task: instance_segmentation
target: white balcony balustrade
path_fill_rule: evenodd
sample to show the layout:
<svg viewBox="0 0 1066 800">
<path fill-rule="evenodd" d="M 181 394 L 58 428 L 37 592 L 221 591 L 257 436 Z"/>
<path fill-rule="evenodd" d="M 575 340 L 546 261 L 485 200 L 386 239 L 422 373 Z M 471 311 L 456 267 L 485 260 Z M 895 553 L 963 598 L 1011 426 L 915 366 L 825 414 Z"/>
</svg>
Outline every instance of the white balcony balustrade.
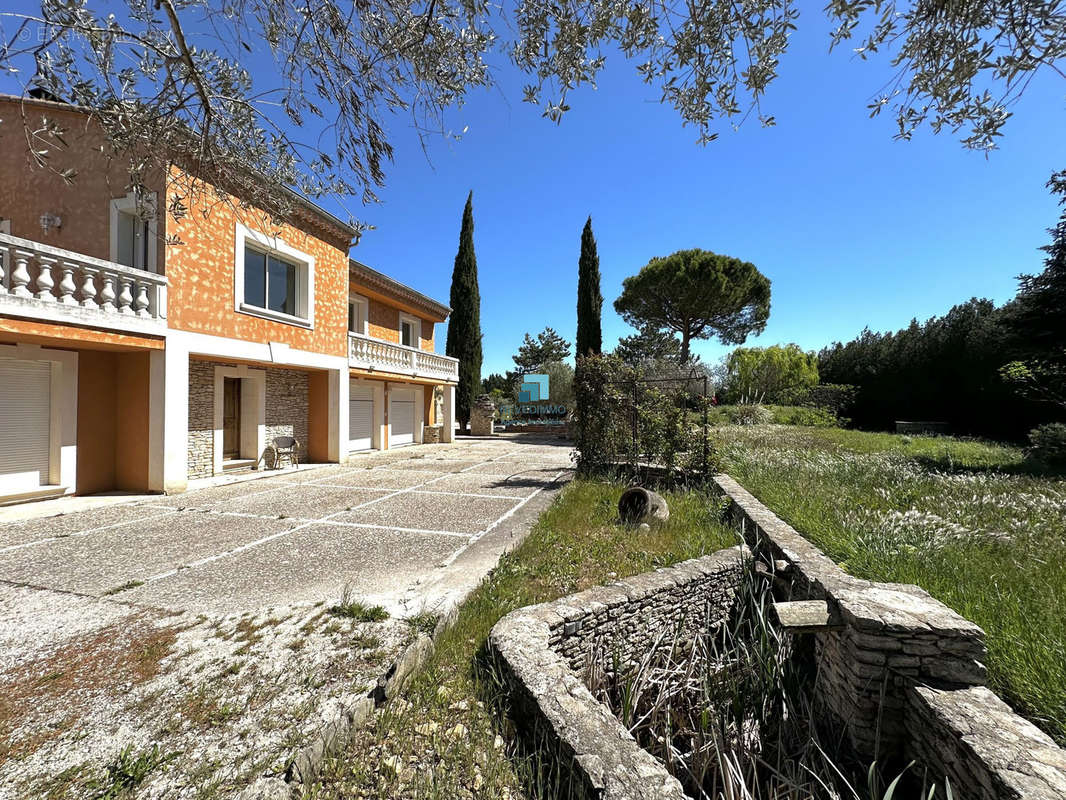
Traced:
<svg viewBox="0 0 1066 800">
<path fill-rule="evenodd" d="M 358 334 L 349 333 L 349 363 L 351 367 L 446 381 L 458 381 L 458 360 L 450 357 L 419 349 L 369 337 Z"/>
<path fill-rule="evenodd" d="M 142 333 L 162 333 L 166 327 L 166 277 L 6 234 L 0 233 L 0 312 L 14 316 L 60 322 L 75 323 Z"/>
</svg>

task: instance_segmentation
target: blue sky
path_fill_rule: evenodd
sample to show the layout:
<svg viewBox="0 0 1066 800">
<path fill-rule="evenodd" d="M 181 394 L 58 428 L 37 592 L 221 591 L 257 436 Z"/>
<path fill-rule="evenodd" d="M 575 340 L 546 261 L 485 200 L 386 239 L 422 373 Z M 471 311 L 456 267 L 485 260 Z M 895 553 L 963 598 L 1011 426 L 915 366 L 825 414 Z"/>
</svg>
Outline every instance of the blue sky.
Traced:
<svg viewBox="0 0 1066 800">
<path fill-rule="evenodd" d="M 1018 272 L 1040 270 L 1042 246 L 1058 212 L 1044 185 L 1052 170 L 1066 168 L 1066 137 L 1062 136 L 1066 81 L 1035 81 L 1010 120 L 1001 150 L 988 157 L 964 150 L 954 137 L 923 132 L 910 142 L 894 142 L 891 118 L 868 119 L 865 106 L 884 76 L 885 65 L 860 62 L 844 50 L 827 54 L 828 25 L 818 12 L 805 15 L 763 107 L 778 118 L 775 129 L 748 124 L 704 147 L 621 57 L 610 60 L 597 89 L 586 88 L 570 97 L 571 111 L 559 126 L 541 118 L 536 107 L 520 102 L 521 77 L 503 65 L 500 89 L 481 93 L 448 120 L 454 130 L 470 127 L 459 143 L 431 142 L 427 161 L 416 138 L 399 117 L 392 128 L 397 154 L 378 206 L 350 208 L 376 227 L 353 252 L 356 257 L 446 302 L 465 194 L 473 188 L 485 353 L 483 374 L 507 369 L 524 333 L 550 325 L 572 341 L 576 324 L 576 274 L 581 227 L 591 213 L 601 262 L 605 349 L 632 331 L 612 310 L 624 279 L 654 257 L 692 246 L 751 260 L 772 280 L 772 311 L 766 331 L 748 344 L 794 342 L 811 349 L 855 336 L 864 326 L 883 330 L 943 312 L 974 295 L 1002 302 L 1013 296 Z M 702 341 L 693 348 L 705 359 L 716 360 L 730 348 Z"/>
<path fill-rule="evenodd" d="M 772 312 L 765 333 L 747 344 L 794 342 L 811 349 L 855 336 L 864 326 L 890 330 L 944 311 L 974 295 L 1005 301 L 1013 295 L 1017 273 L 1040 270 L 1042 246 L 1059 210 L 1043 185 L 1053 170 L 1066 168 L 1066 136 L 1062 136 L 1066 81 L 1047 75 L 1033 82 L 1008 125 L 1001 149 L 990 156 L 965 151 L 953 136 L 922 131 L 911 142 L 894 142 L 891 116 L 868 120 L 865 103 L 887 78 L 887 59 L 859 62 L 846 48 L 827 53 L 829 25 L 817 5 L 806 4 L 790 48 L 764 101 L 764 110 L 778 119 L 775 129 L 747 123 L 737 133 L 722 125 L 720 139 L 701 147 L 670 106 L 660 105 L 656 88 L 642 84 L 623 57 L 610 57 L 597 89 L 588 86 L 569 96 L 572 109 L 559 126 L 540 117 L 538 108 L 521 102 L 523 79 L 501 53 L 494 56 L 498 87 L 476 92 L 466 106 L 449 112 L 448 127 L 466 133 L 459 142 L 430 138 L 427 155 L 405 115 L 388 119 L 395 155 L 377 205 L 363 206 L 356 200 L 322 203 L 345 219 L 350 213 L 376 226 L 353 251 L 354 257 L 446 302 L 467 190 L 473 189 L 485 353 L 483 374 L 507 370 L 524 334 L 551 326 L 572 341 L 576 324 L 576 273 L 581 227 L 591 213 L 601 260 L 604 348 L 633 332 L 612 310 L 623 280 L 653 257 L 696 246 L 749 260 L 772 280 Z M 693 351 L 713 362 L 729 349 L 713 342 L 696 342 Z M 438 350 L 444 350 L 445 330 L 438 326 Z"/>
</svg>

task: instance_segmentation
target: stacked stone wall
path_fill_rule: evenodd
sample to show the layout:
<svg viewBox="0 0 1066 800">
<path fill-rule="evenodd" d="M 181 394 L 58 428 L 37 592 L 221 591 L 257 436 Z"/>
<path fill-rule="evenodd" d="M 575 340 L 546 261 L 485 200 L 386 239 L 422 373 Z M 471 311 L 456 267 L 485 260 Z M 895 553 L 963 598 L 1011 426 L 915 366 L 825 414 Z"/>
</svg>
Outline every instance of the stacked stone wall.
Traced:
<svg viewBox="0 0 1066 800">
<path fill-rule="evenodd" d="M 647 652 L 654 650 L 662 637 L 683 649 L 699 634 L 720 625 L 727 617 L 733 606 L 743 567 L 738 550 L 728 550 L 723 553 L 684 562 L 672 567 L 640 575 L 606 586 L 593 588 L 550 605 L 558 620 L 551 618 L 548 644 L 575 672 L 584 669 L 589 654 L 599 651 L 619 658 L 621 666 L 636 664 Z"/>
<path fill-rule="evenodd" d="M 798 635 L 813 638 L 819 712 L 844 729 L 858 755 L 883 763 L 890 757 L 919 762 L 933 777 L 949 779 L 954 796 L 984 800 L 1060 800 L 1066 796 L 1066 753 L 1031 723 L 1016 714 L 986 686 L 984 631 L 915 586 L 868 582 L 849 575 L 728 476 L 716 476 L 716 485 L 728 501 L 727 514 L 741 531 L 751 551 L 752 562 L 734 549 L 507 614 L 493 629 L 489 642 L 516 704 L 516 716 L 532 730 L 538 746 L 552 750 L 562 774 L 571 776 L 568 788 L 580 796 L 624 799 L 684 797 L 679 783 L 633 739 L 603 704 L 596 701 L 579 676 L 592 652 L 616 653 L 631 663 L 653 648 L 661 635 L 681 624 L 685 638 L 721 622 L 729 613 L 746 564 L 754 562 L 770 573 L 780 600 L 825 600 L 830 622 L 823 630 Z"/>
<path fill-rule="evenodd" d="M 300 444 L 299 458 L 305 461 L 308 441 L 309 395 L 309 374 L 299 370 L 268 368 L 266 372 L 266 444 L 270 444 L 275 436 L 294 436 Z"/>
<path fill-rule="evenodd" d="M 275 436 L 294 436 L 300 443 L 298 458 L 305 461 L 308 443 L 309 401 L 309 374 L 300 370 L 265 367 L 265 444 L 269 445 Z M 189 360 L 189 420 L 187 454 L 187 473 L 189 479 L 213 476 L 214 462 L 214 392 L 215 368 L 219 366 L 237 366 L 237 363 L 194 359 Z"/>
<path fill-rule="evenodd" d="M 213 474 L 214 420 L 214 374 L 215 362 L 189 359 L 189 412 L 187 454 L 187 473 L 189 479 L 208 477 Z"/>
<path fill-rule="evenodd" d="M 825 599 L 833 628 L 814 635 L 817 664 L 816 694 L 825 713 L 847 730 L 851 744 L 860 755 L 873 760 L 887 755 L 916 760 L 936 776 L 947 776 L 955 796 L 985 800 L 1025 797 L 1034 800 L 1060 800 L 1066 796 L 1066 753 L 984 686 L 986 680 L 984 631 L 916 586 L 865 581 L 849 575 L 727 475 L 714 478 L 719 490 L 729 499 L 727 513 L 742 532 L 757 559 L 772 567 L 781 600 Z"/>
<path fill-rule="evenodd" d="M 718 625 L 729 615 L 744 568 L 743 548 L 735 548 L 569 596 L 554 602 L 520 609 L 504 617 L 491 631 L 489 644 L 509 688 L 517 718 L 540 745 L 551 750 L 568 782 L 568 788 L 577 796 L 634 800 L 682 800 L 685 796 L 679 783 L 654 757 L 642 749 L 606 706 L 596 700 L 578 676 L 590 651 L 616 652 L 629 661 L 652 649 L 663 631 L 682 623 L 690 636 L 701 627 Z"/>
</svg>

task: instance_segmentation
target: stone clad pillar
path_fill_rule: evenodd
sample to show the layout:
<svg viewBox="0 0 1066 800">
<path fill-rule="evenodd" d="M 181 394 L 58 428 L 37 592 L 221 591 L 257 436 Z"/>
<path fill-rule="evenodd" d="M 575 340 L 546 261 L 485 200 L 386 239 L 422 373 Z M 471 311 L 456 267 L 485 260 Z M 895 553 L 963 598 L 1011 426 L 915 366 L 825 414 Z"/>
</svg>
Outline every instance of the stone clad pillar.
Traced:
<svg viewBox="0 0 1066 800">
<path fill-rule="evenodd" d="M 489 395 L 485 394 L 479 396 L 472 407 L 470 423 L 471 435 L 478 436 L 489 436 L 494 434 L 494 419 L 496 406 Z"/>
</svg>

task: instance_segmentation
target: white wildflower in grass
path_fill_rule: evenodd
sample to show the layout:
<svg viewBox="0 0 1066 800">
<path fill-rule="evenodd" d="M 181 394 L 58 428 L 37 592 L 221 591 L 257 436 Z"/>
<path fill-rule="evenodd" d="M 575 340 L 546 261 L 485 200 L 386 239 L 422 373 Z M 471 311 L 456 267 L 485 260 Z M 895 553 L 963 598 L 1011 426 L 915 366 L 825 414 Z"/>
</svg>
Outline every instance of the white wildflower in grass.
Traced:
<svg viewBox="0 0 1066 800">
<path fill-rule="evenodd" d="M 1066 745 L 1066 479 L 1027 472 L 1020 449 L 976 441 L 777 426 L 718 429 L 727 471 L 850 572 L 867 579 L 916 583 L 986 629 L 991 683 L 1001 696 Z"/>
</svg>

